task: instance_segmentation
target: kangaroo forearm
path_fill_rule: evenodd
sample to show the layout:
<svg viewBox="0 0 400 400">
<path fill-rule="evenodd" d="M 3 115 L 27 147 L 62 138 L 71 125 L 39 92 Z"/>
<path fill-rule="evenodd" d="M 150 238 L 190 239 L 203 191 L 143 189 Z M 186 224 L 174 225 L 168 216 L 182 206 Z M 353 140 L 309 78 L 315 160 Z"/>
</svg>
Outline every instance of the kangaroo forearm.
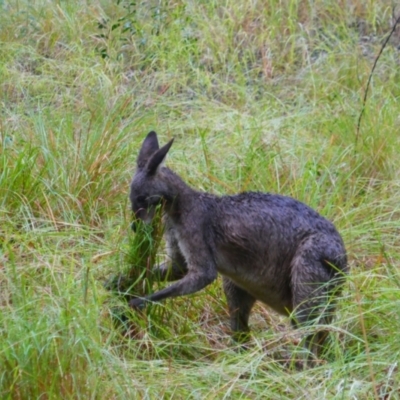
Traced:
<svg viewBox="0 0 400 400">
<path fill-rule="evenodd" d="M 176 281 L 183 278 L 187 273 L 187 269 L 186 266 L 183 266 L 173 261 L 172 263 L 166 263 L 168 262 L 163 263 L 157 267 L 154 268 L 153 272 L 157 275 L 160 280 L 167 281 Z"/>
<path fill-rule="evenodd" d="M 130 303 L 130 307 L 138 307 L 142 305 L 146 301 L 160 301 L 167 298 L 171 297 L 175 297 L 195 293 L 201 290 L 211 283 L 215 280 L 217 276 L 217 272 L 205 273 L 201 275 L 197 273 L 188 274 L 182 279 L 168 287 L 152 294 L 148 296 L 143 299 L 133 299 Z"/>
</svg>

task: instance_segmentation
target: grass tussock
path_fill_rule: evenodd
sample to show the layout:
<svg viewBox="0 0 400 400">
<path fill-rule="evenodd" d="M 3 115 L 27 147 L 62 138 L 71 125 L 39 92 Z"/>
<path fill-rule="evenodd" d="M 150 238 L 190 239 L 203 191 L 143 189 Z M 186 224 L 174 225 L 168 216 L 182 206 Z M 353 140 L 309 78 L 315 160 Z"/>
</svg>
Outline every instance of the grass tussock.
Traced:
<svg viewBox="0 0 400 400">
<path fill-rule="evenodd" d="M 397 29 L 385 49 L 374 73 L 358 140 L 356 126 L 368 77 L 374 60 L 397 15 L 390 1 L 293 1 L 137 1 L 20 1 L 0 1 L 0 397 L 6 399 L 50 398 L 77 399 L 175 398 L 228 399 L 234 398 L 397 399 L 400 395 L 398 364 L 400 349 L 397 338 L 400 327 L 399 222 L 400 164 L 398 156 L 400 35 Z M 143 253 L 160 263 L 164 257 L 162 248 L 143 249 L 143 242 L 131 233 L 127 193 L 137 151 L 146 132 L 156 129 L 164 140 L 177 138 L 167 163 L 193 186 L 219 194 L 255 190 L 283 193 L 306 202 L 334 222 L 345 239 L 352 270 L 330 330 L 330 343 L 325 362 L 310 370 L 298 371 L 286 361 L 300 356 L 299 338 L 305 331 L 293 332 L 285 321 L 260 304 L 251 318 L 253 337 L 249 351 L 240 353 L 230 341 L 227 311 L 219 281 L 192 297 L 175 299 L 131 314 L 132 324 L 122 327 L 112 321 L 113 308 L 126 307 L 125 302 L 107 291 L 103 285 L 109 277 L 128 270 L 138 263 L 147 268 Z M 137 289 L 150 291 L 164 284 L 157 282 Z"/>
</svg>

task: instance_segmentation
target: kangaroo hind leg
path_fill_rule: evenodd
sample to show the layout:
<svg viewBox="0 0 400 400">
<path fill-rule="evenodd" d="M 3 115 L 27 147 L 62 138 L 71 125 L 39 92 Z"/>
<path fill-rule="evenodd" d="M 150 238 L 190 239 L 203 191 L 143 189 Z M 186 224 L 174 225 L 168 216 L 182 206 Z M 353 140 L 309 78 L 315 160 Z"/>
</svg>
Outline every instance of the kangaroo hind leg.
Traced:
<svg viewBox="0 0 400 400">
<path fill-rule="evenodd" d="M 310 252 L 304 253 L 306 254 L 295 257 L 293 265 L 291 278 L 292 288 L 293 315 L 292 324 L 294 327 L 305 326 L 309 326 L 317 323 L 326 325 L 331 322 L 335 306 L 335 299 L 340 291 L 342 280 L 337 276 L 335 268 L 321 258 L 314 259 L 310 256 Z M 328 332 L 327 330 L 320 330 L 307 336 L 304 341 L 304 347 L 317 357 L 321 355 Z"/>
<path fill-rule="evenodd" d="M 248 340 L 249 332 L 248 322 L 251 310 L 256 300 L 254 297 L 247 292 L 236 285 L 233 281 L 226 277 L 223 277 L 223 287 L 227 300 L 229 311 L 231 328 L 233 335 L 233 339 L 238 342 L 244 342 Z"/>
</svg>

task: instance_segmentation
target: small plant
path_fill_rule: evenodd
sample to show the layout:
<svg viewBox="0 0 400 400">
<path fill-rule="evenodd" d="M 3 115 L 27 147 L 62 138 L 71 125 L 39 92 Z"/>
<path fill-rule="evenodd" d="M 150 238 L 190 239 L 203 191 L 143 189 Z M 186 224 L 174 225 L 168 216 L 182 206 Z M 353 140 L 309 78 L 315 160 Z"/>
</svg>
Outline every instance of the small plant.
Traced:
<svg viewBox="0 0 400 400">
<path fill-rule="evenodd" d="M 162 207 L 158 207 L 155 214 L 155 217 L 149 225 L 145 224 L 140 221 L 134 222 L 135 226 L 135 232 L 130 233 L 128 237 L 128 250 L 125 256 L 125 262 L 128 266 L 125 272 L 111 277 L 106 283 L 105 288 L 128 299 L 135 297 L 141 297 L 152 292 L 153 283 L 159 282 L 159 276 L 150 268 L 155 264 L 157 252 L 162 237 L 163 231 L 161 224 Z"/>
<path fill-rule="evenodd" d="M 138 6 L 137 2 L 118 0 L 116 5 L 121 5 L 124 11 L 123 15 L 116 20 L 109 19 L 103 19 L 98 22 L 98 29 L 102 32 L 96 36 L 102 40 L 102 44 L 98 46 L 96 50 L 100 54 L 102 58 L 109 58 L 110 56 L 106 42 L 113 38 L 116 38 L 120 48 L 129 42 L 135 36 L 138 40 L 139 47 L 145 45 L 146 39 L 143 31 L 142 22 L 138 20 L 141 18 L 138 11 L 140 4 Z M 160 31 L 162 22 L 165 17 L 165 13 L 162 12 L 161 5 L 151 6 L 149 8 L 146 2 L 146 6 L 150 11 L 151 15 L 150 15 L 153 26 L 151 30 L 151 35 L 158 35 Z"/>
</svg>

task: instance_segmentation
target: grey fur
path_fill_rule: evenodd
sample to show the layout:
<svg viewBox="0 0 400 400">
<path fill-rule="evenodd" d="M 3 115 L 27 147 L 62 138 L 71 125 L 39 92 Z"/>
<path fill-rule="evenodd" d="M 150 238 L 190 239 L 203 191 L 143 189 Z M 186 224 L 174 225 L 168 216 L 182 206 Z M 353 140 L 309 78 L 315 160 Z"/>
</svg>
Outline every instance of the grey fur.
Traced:
<svg viewBox="0 0 400 400">
<path fill-rule="evenodd" d="M 260 300 L 281 314 L 290 315 L 293 326 L 305 325 L 318 321 L 329 324 L 333 309 L 332 301 L 340 291 L 345 275 L 348 271 L 346 252 L 342 239 L 333 224 L 306 205 L 292 198 L 274 194 L 250 192 L 229 196 L 219 196 L 193 190 L 176 173 L 161 165 L 173 141 L 159 149 L 156 132 L 150 132 L 144 141 L 138 157 L 137 170 L 131 184 L 130 198 L 133 211 L 137 218 L 147 222 L 151 220 L 155 206 L 163 202 L 167 249 L 171 262 L 157 268 L 167 280 L 178 280 L 171 285 L 143 299 L 132 299 L 129 305 L 134 308 L 141 307 L 145 301 L 159 301 L 166 298 L 190 294 L 199 291 L 215 280 L 218 272 L 223 275 L 223 285 L 229 308 L 232 329 L 235 338 L 240 339 L 248 333 L 248 321 L 250 312 L 256 300 Z M 326 334 L 320 332 L 305 339 L 305 346 L 316 353 Z"/>
</svg>

